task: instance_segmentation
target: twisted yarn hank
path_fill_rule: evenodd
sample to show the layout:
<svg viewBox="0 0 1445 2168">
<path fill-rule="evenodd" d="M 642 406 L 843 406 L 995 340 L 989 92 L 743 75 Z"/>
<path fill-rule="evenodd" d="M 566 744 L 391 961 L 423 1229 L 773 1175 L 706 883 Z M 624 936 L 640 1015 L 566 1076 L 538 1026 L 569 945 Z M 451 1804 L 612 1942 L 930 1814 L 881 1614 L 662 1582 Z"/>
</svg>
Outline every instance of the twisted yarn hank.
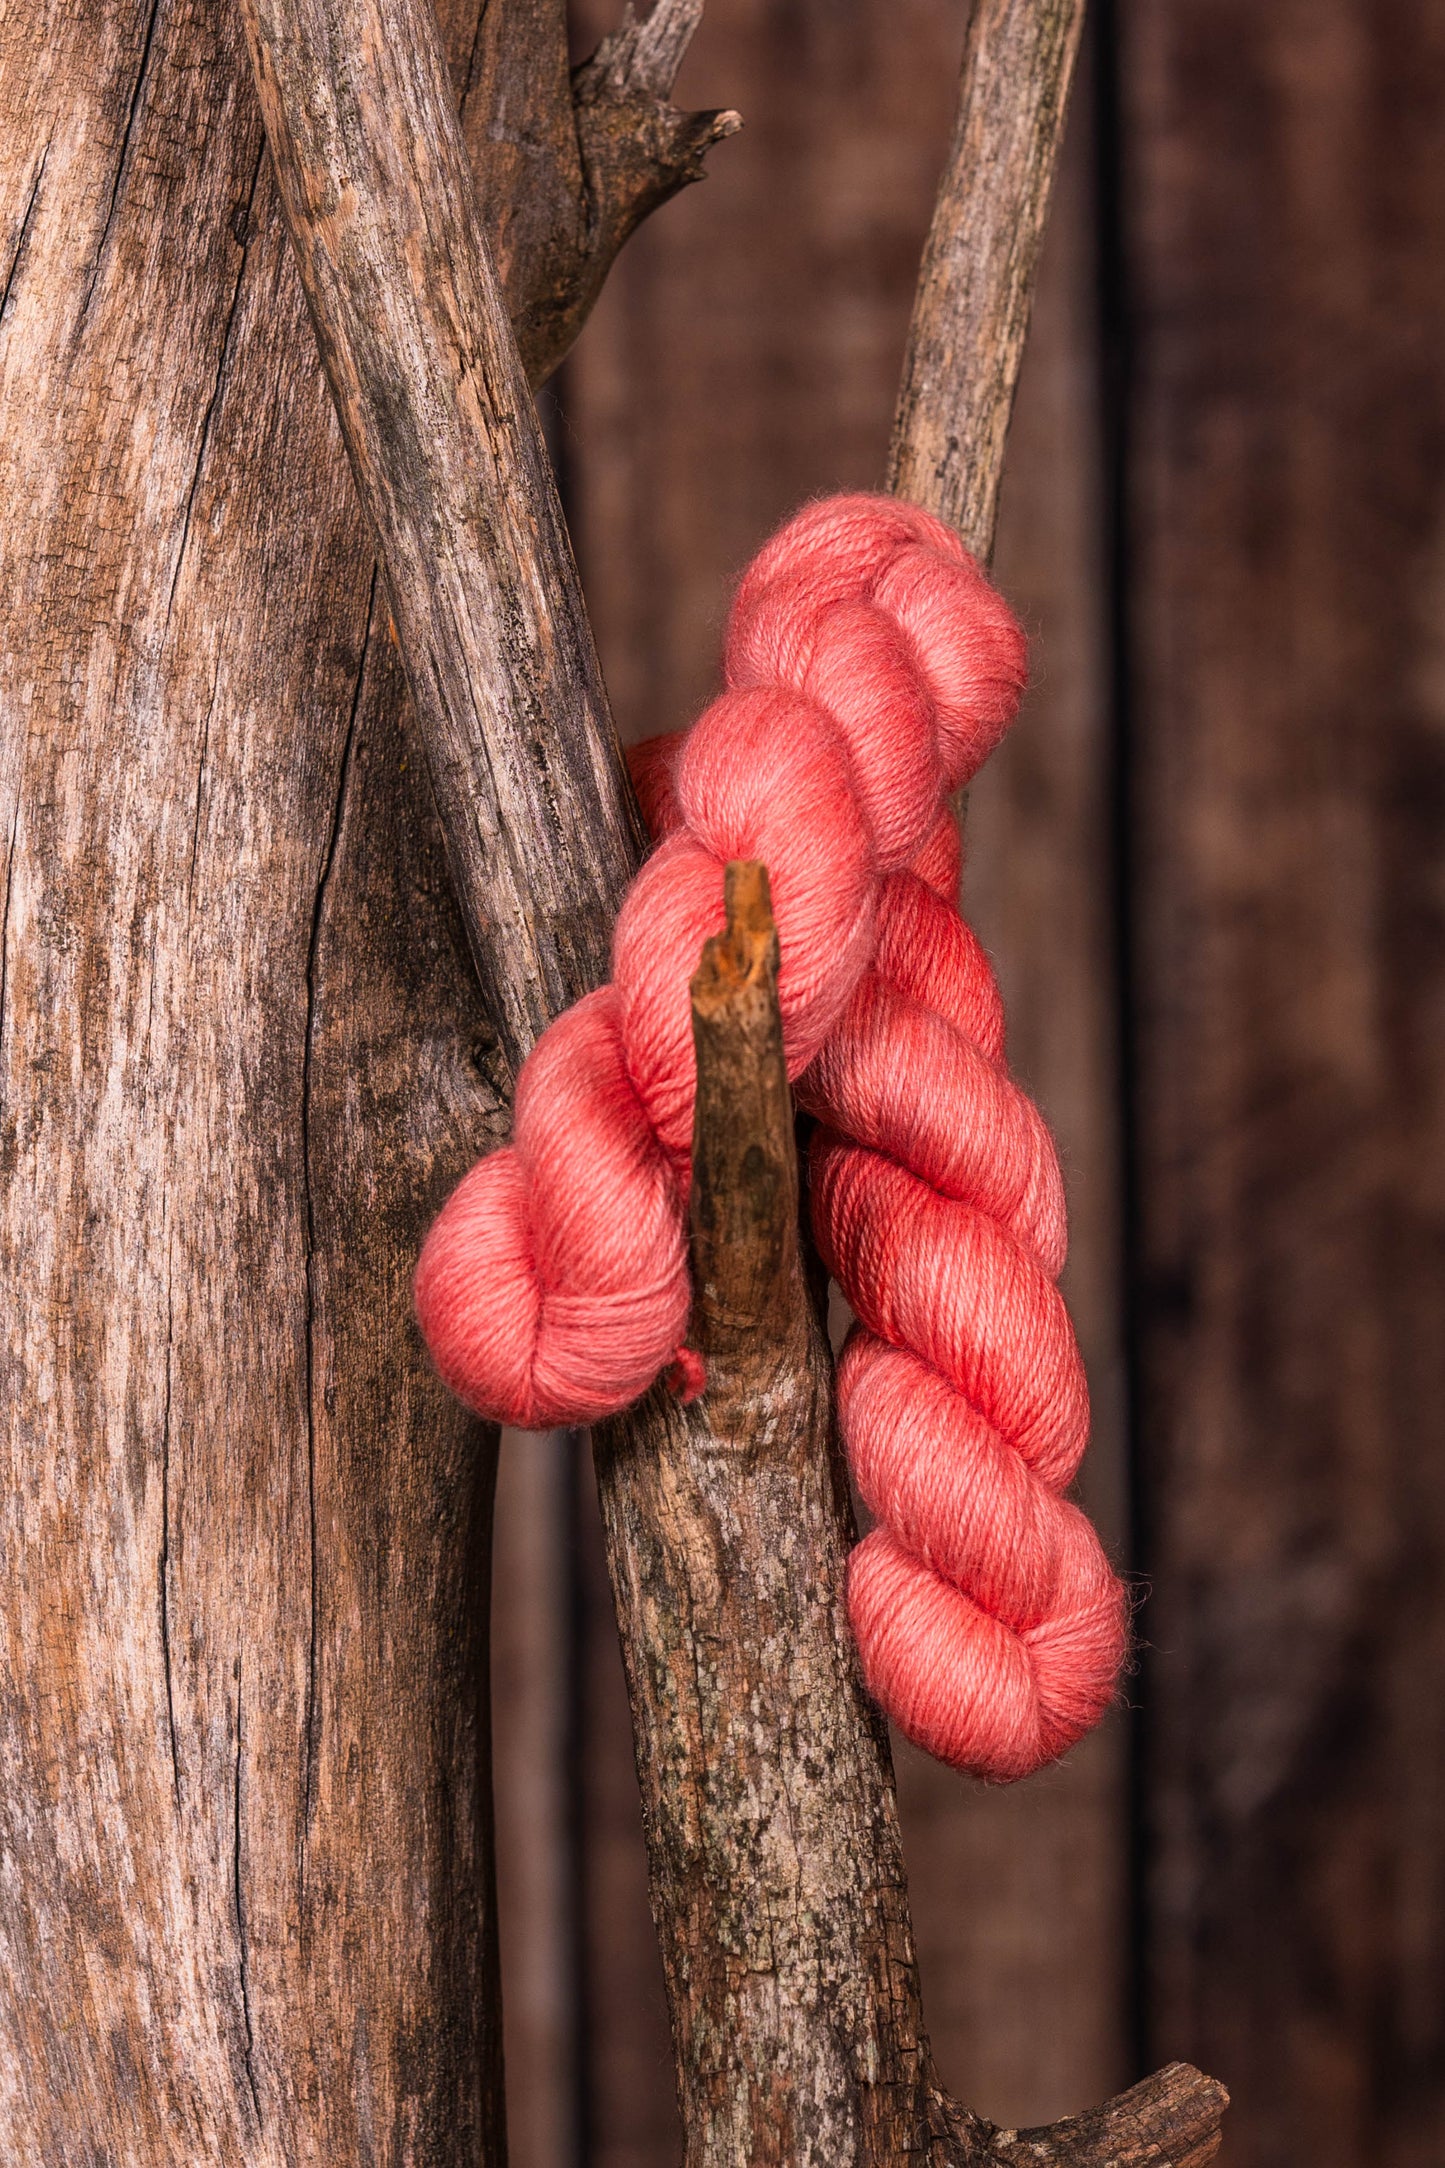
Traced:
<svg viewBox="0 0 1445 2168">
<path fill-rule="evenodd" d="M 680 1352 L 690 1304 L 685 1225 L 695 1078 L 688 986 L 704 941 L 722 929 L 724 865 L 744 856 L 767 863 L 780 942 L 779 998 L 788 1071 L 817 1125 L 810 1151 L 810 1204 L 818 1248 L 858 1316 L 839 1365 L 839 1417 L 857 1484 L 877 1523 L 849 1564 L 849 1612 L 869 1688 L 910 1737 L 948 1763 L 998 1781 L 1022 1776 L 1071 1745 L 1107 1706 L 1125 1640 L 1122 1594 L 1087 1519 L 1063 1497 L 1088 1437 L 1087 1387 L 1056 1279 L 1064 1255 L 1063 1185 L 1046 1127 L 1004 1068 L 1002 1004 L 984 955 L 956 909 L 960 845 L 948 803 L 1012 721 L 1025 673 L 1024 641 L 1010 613 L 950 529 L 899 500 L 848 495 L 806 508 L 765 547 L 740 582 L 724 646 L 725 688 L 688 733 L 637 749 L 633 775 L 659 845 L 628 891 L 613 938 L 613 980 L 553 1023 L 519 1076 L 513 1142 L 465 1176 L 430 1232 L 416 1274 L 417 1313 L 441 1376 L 477 1411 L 523 1428 L 593 1421 L 632 1402 Z"/>
</svg>

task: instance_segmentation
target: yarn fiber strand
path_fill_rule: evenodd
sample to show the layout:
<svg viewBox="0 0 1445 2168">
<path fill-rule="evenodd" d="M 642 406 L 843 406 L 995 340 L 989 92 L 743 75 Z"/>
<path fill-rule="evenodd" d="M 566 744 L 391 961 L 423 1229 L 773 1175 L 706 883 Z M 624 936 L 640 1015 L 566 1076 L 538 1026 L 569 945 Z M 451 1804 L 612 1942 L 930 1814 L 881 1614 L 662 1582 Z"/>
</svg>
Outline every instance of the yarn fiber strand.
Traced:
<svg viewBox="0 0 1445 2168">
<path fill-rule="evenodd" d="M 955 1766 L 1006 1780 L 1060 1753 L 1107 1705 L 1123 1644 L 1122 1596 L 1087 1521 L 1062 1496 L 1087 1439 L 1087 1391 L 1056 1281 L 1064 1253 L 1063 1190 L 1047 1129 L 1004 1069 L 1002 1006 L 985 958 L 956 909 L 960 849 L 949 803 L 1013 720 L 1025 672 L 1019 627 L 956 536 L 926 513 L 891 498 L 848 496 L 809 506 L 766 545 L 740 582 L 725 638 L 723 691 L 688 732 L 637 750 L 633 774 L 658 845 L 627 893 L 614 934 L 611 982 L 559 1018 L 538 1041 L 518 1080 L 513 1141 L 465 1176 L 430 1232 L 416 1274 L 417 1313 L 441 1376 L 477 1411 L 525 1429 L 592 1421 L 625 1407 L 682 1354 L 690 1302 L 685 1223 L 695 1080 L 688 987 L 705 939 L 722 930 L 724 866 L 738 857 L 767 863 L 780 947 L 779 999 L 788 1072 L 818 1125 L 811 1152 L 811 1206 L 819 1249 L 859 1318 L 840 1365 L 840 1420 L 860 1489 L 879 1524 L 853 1554 L 848 1605 L 869 1688 L 912 1738 Z"/>
<path fill-rule="evenodd" d="M 839 1419 L 855 1481 L 878 1525 L 854 1551 L 849 1574 L 849 1613 L 871 1691 L 912 1739 L 943 1760 L 997 1781 L 1013 1779 L 1054 1758 L 1095 1723 L 1110 1700 L 1126 1638 L 1122 1592 L 1090 1524 L 1063 1496 L 1088 1441 L 1087 1387 L 1069 1319 L 1054 1282 L 1065 1257 L 1064 1205 L 1057 1156 L 1039 1113 L 1002 1068 L 1002 1011 L 991 969 L 945 893 L 911 872 L 887 884 L 876 960 L 812 1069 L 800 1080 L 799 1097 L 820 1119 L 810 1152 L 812 1224 L 820 1252 L 858 1316 L 839 1363 Z"/>
</svg>

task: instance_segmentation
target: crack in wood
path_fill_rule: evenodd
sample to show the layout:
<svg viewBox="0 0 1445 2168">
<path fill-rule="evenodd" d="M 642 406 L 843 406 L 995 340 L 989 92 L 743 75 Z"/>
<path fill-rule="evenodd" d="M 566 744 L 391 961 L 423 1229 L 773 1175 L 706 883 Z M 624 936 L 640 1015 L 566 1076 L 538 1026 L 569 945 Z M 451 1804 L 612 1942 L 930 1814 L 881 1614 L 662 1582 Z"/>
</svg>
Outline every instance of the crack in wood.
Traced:
<svg viewBox="0 0 1445 2168">
<path fill-rule="evenodd" d="M 85 325 L 94 291 L 100 275 L 130 162 L 133 134 L 149 69 L 156 25 L 161 11 L 162 0 L 150 0 L 136 75 L 129 98 L 121 139 L 117 150 L 115 174 L 105 218 L 96 249 L 90 278 L 86 286 L 78 316 L 75 336 L 77 341 Z"/>
<path fill-rule="evenodd" d="M 9 948 L 9 928 L 15 856 L 23 791 L 23 773 L 18 782 L 7 850 L 4 903 L 0 910 L 0 1047 L 3 1043 L 7 1012 Z"/>
<path fill-rule="evenodd" d="M 197 768 L 193 815 L 191 849 L 187 880 L 187 906 L 193 911 L 195 884 L 198 862 L 204 783 L 210 744 L 210 732 L 220 679 L 219 657 L 211 680 L 210 693 L 203 722 L 201 745 Z M 189 526 L 189 504 L 186 517 Z M 182 539 L 181 555 L 185 551 Z M 171 591 L 174 596 L 174 580 Z M 178 554 L 177 571 L 180 559 Z"/>
<path fill-rule="evenodd" d="M 222 334 L 214 380 L 201 422 L 196 454 L 186 498 L 174 568 L 166 602 L 162 639 L 169 633 L 176 594 L 189 545 L 193 512 L 206 456 L 213 419 L 220 399 L 231 348 L 231 339 L 240 302 L 249 255 L 248 243 L 240 243 L 242 253 Z M 245 219 L 248 232 L 250 215 L 265 153 L 264 134 L 259 144 L 245 204 Z M 199 780 L 196 806 L 199 814 Z"/>
<path fill-rule="evenodd" d="M 47 139 L 21 220 L 15 245 L 0 294 L 0 327 L 3 324 L 37 204 L 51 145 L 51 139 Z"/>
<path fill-rule="evenodd" d="M 179 1813 L 181 1802 L 181 1780 L 174 1693 L 169 1588 L 171 1523 L 170 1508 L 171 1421 L 173 1396 L 174 1311 L 170 1243 L 167 1239 L 166 1334 L 165 1378 L 161 1446 L 162 1520 L 158 1567 L 160 1628 L 170 1756 L 175 1803 Z"/>
<path fill-rule="evenodd" d="M 311 1111 L 318 955 L 351 774 L 359 714 L 375 620 L 379 567 L 373 564 L 365 618 L 330 825 L 315 888 L 305 973 L 306 1003 L 303 1032 L 300 1129 L 305 1237 L 304 1292 L 305 1376 L 309 1574 L 309 1631 L 303 1723 L 302 1811 L 299 1834 L 298 1881 L 305 1888 L 308 1837 L 315 1806 L 315 1774 L 319 1724 L 319 1558 L 316 1500 L 315 1274 L 318 1251 L 311 1166 Z"/>
<path fill-rule="evenodd" d="M 255 2045 L 249 1977 L 249 1957 L 243 1886 L 243 1777 L 244 1755 L 243 1706 L 243 1658 L 238 1657 L 236 1664 L 236 1711 L 233 1792 L 234 1810 L 232 1860 L 232 1887 L 238 1959 L 238 1974 L 244 2034 L 244 2064 L 251 2101 L 258 2128 L 263 2122 L 255 2062 Z"/>
</svg>

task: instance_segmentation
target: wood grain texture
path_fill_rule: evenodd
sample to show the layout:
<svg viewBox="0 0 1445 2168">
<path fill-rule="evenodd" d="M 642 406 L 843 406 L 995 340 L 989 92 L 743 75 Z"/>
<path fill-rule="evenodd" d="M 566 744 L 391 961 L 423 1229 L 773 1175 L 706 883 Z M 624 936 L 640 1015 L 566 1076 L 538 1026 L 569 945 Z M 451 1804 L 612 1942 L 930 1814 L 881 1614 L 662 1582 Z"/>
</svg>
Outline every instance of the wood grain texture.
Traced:
<svg viewBox="0 0 1445 2168">
<path fill-rule="evenodd" d="M 481 1673 L 491 1444 L 435 1387 L 408 1325 L 410 1260 L 431 1207 L 498 1122 L 499 1096 L 471 1059 L 484 1026 L 423 777 L 398 734 L 404 694 L 275 198 L 240 42 L 213 9 L 114 5 L 9 14 L 0 28 L 0 463 L 8 509 L 0 550 L 9 609 L 0 675 L 5 891 L 0 971 L 0 1240 L 6 1281 L 0 1724 L 0 2156 L 36 2164 L 445 2163 L 500 2157 L 500 2123 Z"/>
<path fill-rule="evenodd" d="M 534 386 L 551 374 L 576 338 L 620 248 L 648 213 L 703 175 L 706 152 L 742 124 L 735 111 L 682 112 L 669 101 L 673 84 L 702 11 L 702 0 L 660 0 L 642 20 L 610 29 L 586 64 L 569 69 L 567 0 L 492 0 L 483 8 L 462 81 L 462 117 L 483 213 L 525 368 Z"/>
<path fill-rule="evenodd" d="M 901 380 L 888 465 L 888 488 L 947 519 L 983 561 L 991 557 L 1005 441 L 1027 331 L 1034 282 L 1084 13 L 1083 0 L 976 0 L 969 22 L 954 132 L 925 249 Z"/>
<path fill-rule="evenodd" d="M 989 2131 L 989 2157 L 1003 2168 L 1048 2168 L 1049 2163 L 1082 2160 L 1097 2162 L 1099 2168 L 1150 2168 L 1167 2161 L 1175 2168 L 1204 2168 L 1218 2153 L 1220 2122 L 1229 2101 L 1222 2088 L 1187 2065 L 1171 2064 L 1102 2107 L 1040 2129 Z"/>
<path fill-rule="evenodd" d="M 248 0 L 242 5 L 264 120 L 312 319 L 360 497 L 377 534 L 426 759 L 481 982 L 506 1060 L 513 1071 L 550 1017 L 605 976 L 609 931 L 643 836 L 616 744 L 544 442 L 481 230 L 431 0 Z"/>
<path fill-rule="evenodd" d="M 1445 20 L 1421 0 L 1335 0 L 1270 9 L 1185 3 L 1120 9 L 1131 338 L 1129 595 L 1131 648 L 1139 1229 L 1140 1451 L 1153 1598 L 1143 1622 L 1148 1642 L 1149 2015 L 1158 2048 L 1210 2057 L 1237 2093 L 1230 2160 L 1424 2168 L 1445 2145 L 1445 1742 L 1437 1712 L 1445 1639 L 1445 1468 L 1438 1445 L 1445 1383 L 1445 1095 L 1441 1095 L 1445 694 L 1441 649 L 1445 519 L 1445 169 Z"/>
</svg>

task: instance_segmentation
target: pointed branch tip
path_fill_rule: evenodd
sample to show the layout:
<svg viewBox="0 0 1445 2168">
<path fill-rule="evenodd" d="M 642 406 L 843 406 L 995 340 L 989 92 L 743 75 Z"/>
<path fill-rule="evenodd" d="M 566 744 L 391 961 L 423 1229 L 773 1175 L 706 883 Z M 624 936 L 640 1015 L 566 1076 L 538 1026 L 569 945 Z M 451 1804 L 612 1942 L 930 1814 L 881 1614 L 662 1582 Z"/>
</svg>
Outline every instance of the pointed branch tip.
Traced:
<svg viewBox="0 0 1445 2168">
<path fill-rule="evenodd" d="M 707 1009 L 725 1001 L 745 985 L 763 983 L 771 995 L 776 978 L 779 952 L 767 868 L 762 862 L 741 860 L 728 863 L 724 881 L 725 932 L 706 941 L 691 988 L 694 1005 Z"/>
</svg>

